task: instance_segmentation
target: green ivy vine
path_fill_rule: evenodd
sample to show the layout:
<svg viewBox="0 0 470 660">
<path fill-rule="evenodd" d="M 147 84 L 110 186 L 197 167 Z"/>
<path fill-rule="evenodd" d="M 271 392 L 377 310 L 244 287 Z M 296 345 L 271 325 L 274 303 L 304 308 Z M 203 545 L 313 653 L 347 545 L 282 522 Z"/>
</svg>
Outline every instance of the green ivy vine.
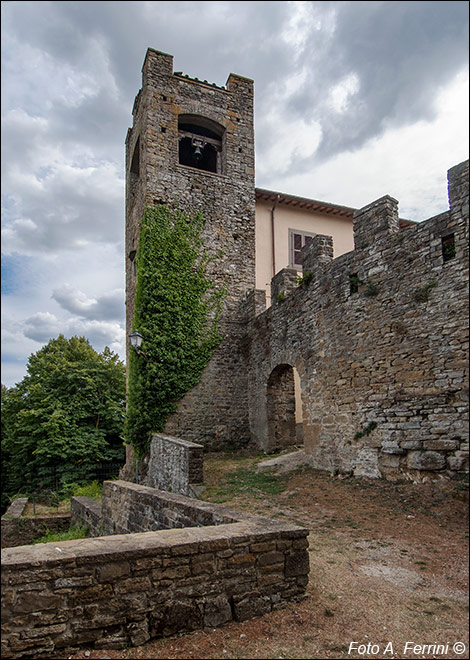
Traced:
<svg viewBox="0 0 470 660">
<path fill-rule="evenodd" d="M 170 210 L 165 204 L 146 208 L 141 228 L 137 261 L 137 284 L 133 328 L 144 337 L 141 354 L 131 350 L 129 360 L 128 406 L 126 424 L 126 441 L 132 445 L 139 459 L 148 452 L 152 432 L 161 432 L 183 395 L 198 383 L 204 370 L 221 338 L 218 325 L 225 289 L 217 286 L 207 274 L 207 267 L 211 260 L 204 248 L 201 237 L 205 220 L 201 213 L 191 216 L 180 211 Z"/>
</svg>

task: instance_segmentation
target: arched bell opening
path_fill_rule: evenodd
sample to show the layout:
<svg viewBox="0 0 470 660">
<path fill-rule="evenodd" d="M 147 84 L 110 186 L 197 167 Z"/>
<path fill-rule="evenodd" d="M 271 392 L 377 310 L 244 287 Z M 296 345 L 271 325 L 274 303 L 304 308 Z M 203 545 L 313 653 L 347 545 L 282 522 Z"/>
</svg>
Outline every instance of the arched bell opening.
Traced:
<svg viewBox="0 0 470 660">
<path fill-rule="evenodd" d="M 180 115 L 178 120 L 179 164 L 218 174 L 222 174 L 222 146 L 223 142 L 224 128 L 216 122 L 205 117 L 194 115 Z"/>
</svg>

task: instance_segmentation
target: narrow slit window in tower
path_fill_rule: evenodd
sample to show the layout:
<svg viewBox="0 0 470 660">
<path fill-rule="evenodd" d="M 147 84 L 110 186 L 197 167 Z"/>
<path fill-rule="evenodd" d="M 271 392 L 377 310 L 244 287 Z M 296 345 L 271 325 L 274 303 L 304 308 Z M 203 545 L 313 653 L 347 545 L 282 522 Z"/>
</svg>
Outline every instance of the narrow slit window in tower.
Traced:
<svg viewBox="0 0 470 660">
<path fill-rule="evenodd" d="M 130 167 L 129 178 L 130 190 L 131 196 L 134 196 L 135 194 L 140 175 L 140 137 L 138 137 L 135 145 Z"/>
<path fill-rule="evenodd" d="M 455 237 L 453 233 L 442 238 L 442 249 L 443 259 L 444 263 L 445 263 L 454 258 L 456 253 L 455 242 Z"/>
</svg>

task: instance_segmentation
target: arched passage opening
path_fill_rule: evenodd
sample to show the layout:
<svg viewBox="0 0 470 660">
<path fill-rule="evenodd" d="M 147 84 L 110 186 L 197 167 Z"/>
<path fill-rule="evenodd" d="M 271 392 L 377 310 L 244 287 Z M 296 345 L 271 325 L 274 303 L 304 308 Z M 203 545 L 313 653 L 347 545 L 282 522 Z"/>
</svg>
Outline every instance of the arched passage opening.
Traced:
<svg viewBox="0 0 470 660">
<path fill-rule="evenodd" d="M 268 452 L 278 451 L 302 443 L 298 430 L 302 428 L 302 416 L 300 394 L 300 379 L 294 367 L 288 364 L 280 364 L 271 372 L 267 384 L 267 416 Z"/>
</svg>

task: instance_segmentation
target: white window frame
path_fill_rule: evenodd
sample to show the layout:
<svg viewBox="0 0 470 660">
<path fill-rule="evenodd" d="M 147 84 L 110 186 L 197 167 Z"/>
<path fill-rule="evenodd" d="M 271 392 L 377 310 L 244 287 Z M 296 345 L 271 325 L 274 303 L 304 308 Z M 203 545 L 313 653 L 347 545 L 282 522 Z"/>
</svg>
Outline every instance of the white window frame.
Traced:
<svg viewBox="0 0 470 660">
<path fill-rule="evenodd" d="M 306 238 L 312 238 L 317 235 L 314 233 L 308 232 L 301 230 L 293 229 L 289 229 L 289 266 L 296 269 L 301 270 L 303 265 L 295 263 L 295 252 L 298 252 L 298 250 L 294 248 L 294 235 L 301 235 L 302 244 L 302 248 L 304 247 Z"/>
</svg>

